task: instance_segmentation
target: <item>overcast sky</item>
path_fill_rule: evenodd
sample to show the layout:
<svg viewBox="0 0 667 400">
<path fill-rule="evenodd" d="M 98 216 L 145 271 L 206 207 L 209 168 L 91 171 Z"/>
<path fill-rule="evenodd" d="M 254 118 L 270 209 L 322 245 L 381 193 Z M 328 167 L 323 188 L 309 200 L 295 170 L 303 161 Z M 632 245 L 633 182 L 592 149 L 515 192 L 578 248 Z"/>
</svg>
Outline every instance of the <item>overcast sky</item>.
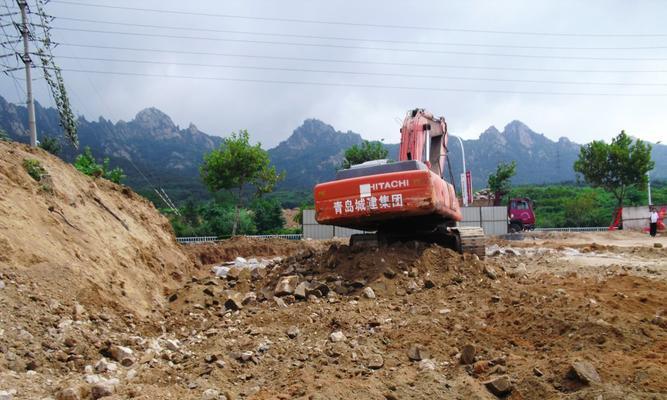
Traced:
<svg viewBox="0 0 667 400">
<path fill-rule="evenodd" d="M 221 136 L 245 127 L 268 148 L 287 138 L 305 118 L 318 118 L 343 131 L 352 130 L 367 138 L 398 142 L 398 122 L 409 108 L 423 107 L 446 117 L 451 132 L 472 140 L 490 125 L 501 127 L 517 118 L 553 140 L 565 135 L 580 144 L 594 139 L 608 139 L 623 129 L 633 135 L 652 141 L 667 140 L 665 117 L 667 86 L 667 2 L 657 0 L 539 1 L 377 1 L 250 0 L 236 1 L 116 0 L 52 0 L 47 9 L 54 17 L 53 40 L 62 43 L 56 50 L 76 112 L 90 119 L 130 120 L 141 109 L 155 105 L 184 128 L 191 122 L 207 133 Z M 9 77 L 0 77 L 1 94 L 11 101 L 23 100 Z M 44 104 L 51 104 L 43 80 L 36 82 L 36 99 Z M 84 4 L 176 11 L 171 13 L 88 6 Z M 156 76 L 115 75 L 108 72 L 144 74 Z M 117 23 L 152 25 L 159 28 L 123 25 Z M 66 57 L 95 58 L 106 60 L 75 59 Z M 174 38 L 187 35 L 198 39 Z"/>
</svg>

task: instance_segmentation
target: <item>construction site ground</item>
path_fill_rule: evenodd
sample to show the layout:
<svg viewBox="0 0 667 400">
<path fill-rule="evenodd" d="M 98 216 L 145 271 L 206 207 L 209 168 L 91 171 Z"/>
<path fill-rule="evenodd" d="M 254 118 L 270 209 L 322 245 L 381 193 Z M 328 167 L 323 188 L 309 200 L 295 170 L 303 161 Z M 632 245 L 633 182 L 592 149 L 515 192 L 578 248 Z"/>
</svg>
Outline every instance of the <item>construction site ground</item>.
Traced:
<svg viewBox="0 0 667 400">
<path fill-rule="evenodd" d="M 490 239 L 484 260 L 429 244 L 408 242 L 387 247 L 350 248 L 345 240 L 319 241 L 256 240 L 241 237 L 213 244 L 177 245 L 167 221 L 149 203 L 122 186 L 83 176 L 44 151 L 0 144 L 0 399 L 432 399 L 667 399 L 667 236 L 652 238 L 640 232 L 562 233 L 525 234 L 522 240 Z M 50 176 L 47 187 L 29 177 L 20 165 L 25 158 L 38 158 Z"/>
</svg>

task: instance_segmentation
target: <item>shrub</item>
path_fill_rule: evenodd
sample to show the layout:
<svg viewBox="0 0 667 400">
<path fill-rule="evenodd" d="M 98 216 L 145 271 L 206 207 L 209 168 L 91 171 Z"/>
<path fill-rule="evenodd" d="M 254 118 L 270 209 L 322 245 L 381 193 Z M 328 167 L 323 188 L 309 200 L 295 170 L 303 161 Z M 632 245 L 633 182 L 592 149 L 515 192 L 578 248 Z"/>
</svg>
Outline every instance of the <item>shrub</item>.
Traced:
<svg viewBox="0 0 667 400">
<path fill-rule="evenodd" d="M 109 159 L 105 158 L 102 165 L 98 164 L 92 154 L 90 147 L 86 147 L 83 153 L 77 156 L 74 163 L 74 167 L 79 171 L 86 175 L 96 177 L 102 177 L 118 184 L 126 177 L 123 170 L 118 167 L 110 170 Z"/>
<path fill-rule="evenodd" d="M 41 165 L 39 161 L 34 159 L 23 159 L 23 165 L 27 172 L 34 180 L 39 182 L 42 178 L 43 175 L 46 175 L 46 171 Z"/>
</svg>

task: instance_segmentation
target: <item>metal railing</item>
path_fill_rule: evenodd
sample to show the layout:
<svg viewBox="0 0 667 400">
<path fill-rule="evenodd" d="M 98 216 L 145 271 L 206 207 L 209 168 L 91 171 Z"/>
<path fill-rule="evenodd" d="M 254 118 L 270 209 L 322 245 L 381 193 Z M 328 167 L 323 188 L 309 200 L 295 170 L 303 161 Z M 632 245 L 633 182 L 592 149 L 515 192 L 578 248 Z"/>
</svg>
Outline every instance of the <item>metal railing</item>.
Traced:
<svg viewBox="0 0 667 400">
<path fill-rule="evenodd" d="M 606 231 L 610 229 L 607 227 L 564 227 L 560 228 L 535 228 L 534 231 L 539 232 L 597 232 Z"/>
<path fill-rule="evenodd" d="M 205 236 L 200 236 L 196 237 L 176 237 L 177 241 L 182 244 L 191 244 L 211 242 L 217 242 L 231 238 L 229 237 Z M 300 234 L 277 234 L 273 235 L 239 235 L 244 237 L 260 239 L 266 239 L 277 238 L 291 240 L 302 240 L 303 236 Z"/>
</svg>

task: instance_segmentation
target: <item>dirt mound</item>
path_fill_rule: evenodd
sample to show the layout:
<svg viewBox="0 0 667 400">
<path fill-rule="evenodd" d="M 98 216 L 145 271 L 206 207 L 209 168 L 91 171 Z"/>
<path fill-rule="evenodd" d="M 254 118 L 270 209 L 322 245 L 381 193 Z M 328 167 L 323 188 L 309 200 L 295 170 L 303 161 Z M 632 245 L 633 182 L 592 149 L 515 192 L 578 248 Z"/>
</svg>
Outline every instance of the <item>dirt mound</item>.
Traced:
<svg viewBox="0 0 667 400">
<path fill-rule="evenodd" d="M 163 302 L 163 292 L 176 285 L 191 264 L 177 245 L 168 221 L 149 202 L 126 187 L 117 185 L 103 179 L 94 179 L 81 174 L 68 164 L 40 149 L 33 149 L 20 144 L 0 142 L 0 265 L 6 280 L 17 286 L 39 287 L 40 297 L 46 299 L 51 298 L 71 304 L 75 301 L 90 307 L 112 307 L 147 315 L 153 307 Z M 24 167 L 24 160 L 36 160 L 47 175 L 38 182 L 30 176 Z"/>
</svg>

